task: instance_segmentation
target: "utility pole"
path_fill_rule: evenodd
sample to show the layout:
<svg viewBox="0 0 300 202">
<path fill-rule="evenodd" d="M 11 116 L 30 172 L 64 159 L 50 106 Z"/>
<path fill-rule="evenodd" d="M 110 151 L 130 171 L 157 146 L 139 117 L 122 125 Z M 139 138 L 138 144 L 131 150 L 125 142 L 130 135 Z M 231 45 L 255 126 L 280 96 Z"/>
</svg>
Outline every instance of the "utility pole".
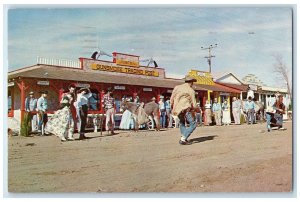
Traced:
<svg viewBox="0 0 300 202">
<path fill-rule="evenodd" d="M 208 56 L 203 57 L 208 59 L 207 60 L 209 67 L 209 71 L 211 74 L 211 58 L 216 56 L 212 55 L 211 56 L 211 51 L 212 49 L 217 47 L 217 44 L 213 45 L 211 45 L 207 47 L 203 48 L 205 47 L 201 47 L 201 50 L 208 50 Z"/>
</svg>

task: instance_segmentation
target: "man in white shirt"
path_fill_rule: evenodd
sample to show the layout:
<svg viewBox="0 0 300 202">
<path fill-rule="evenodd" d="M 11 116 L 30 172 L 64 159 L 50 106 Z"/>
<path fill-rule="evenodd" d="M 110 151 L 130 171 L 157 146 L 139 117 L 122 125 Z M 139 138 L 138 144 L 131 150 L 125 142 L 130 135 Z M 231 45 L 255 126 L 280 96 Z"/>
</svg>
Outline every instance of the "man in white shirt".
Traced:
<svg viewBox="0 0 300 202">
<path fill-rule="evenodd" d="M 44 135 L 44 126 L 47 121 L 48 118 L 47 113 L 48 107 L 48 103 L 46 98 L 48 94 L 48 91 L 41 91 L 41 97 L 38 99 L 37 103 L 38 117 L 38 131 L 40 135 Z"/>
<path fill-rule="evenodd" d="M 76 105 L 77 113 L 80 125 L 79 130 L 79 135 L 80 133 L 79 140 L 87 139 L 86 138 L 85 133 L 85 129 L 87 121 L 88 109 L 88 100 L 92 95 L 90 89 L 85 88 L 81 88 L 78 92 Z"/>
<path fill-rule="evenodd" d="M 241 109 L 241 104 L 239 100 L 238 101 L 236 97 L 233 97 L 232 107 L 232 111 L 234 119 L 236 125 L 240 125 L 240 121 Z"/>
<path fill-rule="evenodd" d="M 166 116 L 166 106 L 164 100 L 164 96 L 160 96 L 160 101 L 158 102 L 159 106 L 160 116 L 160 123 L 162 128 L 165 128 Z"/>
</svg>

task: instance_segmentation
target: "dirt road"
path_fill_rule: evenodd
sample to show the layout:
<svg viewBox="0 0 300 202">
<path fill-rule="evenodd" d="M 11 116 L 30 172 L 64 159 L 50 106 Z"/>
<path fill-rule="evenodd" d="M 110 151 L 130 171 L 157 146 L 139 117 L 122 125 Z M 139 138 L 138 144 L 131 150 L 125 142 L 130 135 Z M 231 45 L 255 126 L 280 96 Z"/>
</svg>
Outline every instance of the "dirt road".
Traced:
<svg viewBox="0 0 300 202">
<path fill-rule="evenodd" d="M 35 137 L 10 137 L 8 141 L 8 180 L 9 192 L 287 192 L 292 191 L 292 123 L 288 122 L 284 124 L 287 130 L 266 132 L 264 124 L 234 126 L 210 127 L 198 127 L 190 138 L 194 141 L 192 145 L 179 145 L 179 129 L 170 129 L 158 132 L 150 131 L 142 131 L 135 133 L 128 131 L 119 131 L 119 135 L 100 137 L 100 133 L 88 133 L 89 140 L 61 143 L 56 136 Z"/>
</svg>

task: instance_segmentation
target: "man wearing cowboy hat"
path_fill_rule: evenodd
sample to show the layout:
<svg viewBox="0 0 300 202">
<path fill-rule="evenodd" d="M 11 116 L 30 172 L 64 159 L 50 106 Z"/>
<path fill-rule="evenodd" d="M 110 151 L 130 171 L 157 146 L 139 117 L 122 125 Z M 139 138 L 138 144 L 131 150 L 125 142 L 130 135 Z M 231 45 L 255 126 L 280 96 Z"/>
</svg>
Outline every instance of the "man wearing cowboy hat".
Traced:
<svg viewBox="0 0 300 202">
<path fill-rule="evenodd" d="M 79 135 L 80 133 L 79 140 L 87 139 L 86 138 L 84 134 L 85 134 L 85 129 L 87 121 L 88 109 L 88 105 L 89 99 L 92 95 L 90 89 L 86 88 L 80 88 L 77 95 L 77 100 L 76 104 L 77 114 L 79 122 L 80 127 L 79 128 Z"/>
<path fill-rule="evenodd" d="M 172 128 L 173 126 L 172 127 L 173 122 L 173 118 L 171 114 L 171 110 L 170 97 L 166 97 L 165 105 L 166 109 L 166 115 L 168 120 L 167 122 L 167 126 L 168 128 Z"/>
<path fill-rule="evenodd" d="M 102 107 L 104 107 L 106 114 L 106 122 L 105 127 L 106 125 L 106 131 L 112 130 L 111 131 L 112 136 L 114 133 L 115 135 L 114 130 L 114 126 L 115 122 L 114 120 L 115 112 L 114 105 L 115 107 L 115 102 L 113 97 L 111 96 L 112 90 L 113 89 L 109 88 L 108 87 L 107 92 L 104 96 L 102 102 Z M 109 126 L 109 122 L 111 123 L 110 128 Z"/>
<path fill-rule="evenodd" d="M 172 111 L 172 114 L 176 116 L 180 119 L 180 124 L 181 138 L 179 142 L 179 144 L 183 145 L 187 145 L 192 144 L 187 140 L 192 133 L 195 129 L 196 128 L 196 124 L 195 117 L 192 112 L 196 106 L 195 92 L 193 88 L 192 87 L 194 82 L 198 81 L 190 76 L 186 76 L 184 80 L 186 82 L 183 84 L 179 85 L 175 87 L 173 91 L 170 99 Z M 186 127 L 185 122 L 189 122 L 189 127 Z"/>
<path fill-rule="evenodd" d="M 161 95 L 160 97 L 160 101 L 158 102 L 159 106 L 160 118 L 160 124 L 162 128 L 165 128 L 166 116 L 166 105 L 164 100 L 164 96 Z"/>
<path fill-rule="evenodd" d="M 32 91 L 30 92 L 29 93 L 27 98 L 26 96 L 25 103 L 25 109 L 31 116 L 30 115 L 30 120 L 29 120 L 31 123 L 32 131 L 34 131 L 38 128 L 36 128 L 37 124 L 37 121 L 36 114 L 33 113 L 37 111 L 37 100 L 34 96 L 34 92 Z"/>
<path fill-rule="evenodd" d="M 48 116 L 46 111 L 48 110 L 48 103 L 46 98 L 48 94 L 48 91 L 40 91 L 41 97 L 39 98 L 37 102 L 38 118 L 38 132 L 42 135 L 44 135 L 44 125 L 47 121 Z"/>
<path fill-rule="evenodd" d="M 28 96 L 25 100 L 25 109 L 27 112 L 31 112 L 36 111 L 37 105 L 37 100 L 34 96 L 34 92 L 32 90 L 28 95 Z"/>
</svg>

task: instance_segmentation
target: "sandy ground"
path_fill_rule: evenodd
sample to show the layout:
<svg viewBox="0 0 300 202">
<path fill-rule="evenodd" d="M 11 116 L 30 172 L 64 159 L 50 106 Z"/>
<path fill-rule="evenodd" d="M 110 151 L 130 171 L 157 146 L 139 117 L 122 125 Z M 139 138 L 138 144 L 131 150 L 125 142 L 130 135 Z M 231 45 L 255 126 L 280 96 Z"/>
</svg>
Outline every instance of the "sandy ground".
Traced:
<svg viewBox="0 0 300 202">
<path fill-rule="evenodd" d="M 100 137 L 100 133 L 86 133 L 90 139 L 82 141 L 62 142 L 56 136 L 12 137 L 8 137 L 8 192 L 288 192 L 292 191 L 292 122 L 287 122 L 284 126 L 288 129 L 284 131 L 273 131 L 269 134 L 265 129 L 265 124 L 257 124 L 253 125 L 198 127 L 190 137 L 193 141 L 193 145 L 179 145 L 179 129 L 170 129 L 158 132 L 152 131 L 140 131 L 136 133 L 129 131 L 116 131 L 120 134 L 112 136 L 104 136 Z"/>
</svg>

